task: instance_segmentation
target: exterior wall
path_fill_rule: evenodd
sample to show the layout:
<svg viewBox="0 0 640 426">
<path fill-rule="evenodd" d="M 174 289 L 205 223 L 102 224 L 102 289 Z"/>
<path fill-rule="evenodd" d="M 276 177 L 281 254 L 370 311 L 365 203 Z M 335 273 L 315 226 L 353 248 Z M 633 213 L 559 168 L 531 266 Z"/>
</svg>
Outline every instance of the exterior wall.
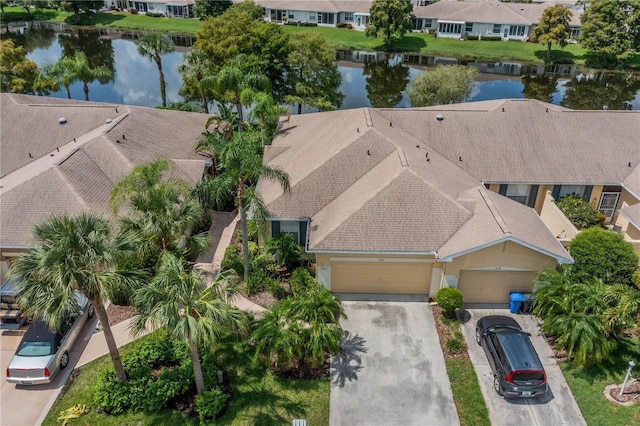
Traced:
<svg viewBox="0 0 640 426">
<path fill-rule="evenodd" d="M 459 276 L 461 270 L 466 269 L 486 270 L 541 271 L 547 268 L 552 268 L 556 266 L 557 262 L 553 258 L 523 246 L 514 242 L 507 241 L 457 258 L 450 263 L 445 263 L 445 276 Z"/>
<path fill-rule="evenodd" d="M 504 40 L 514 40 L 525 41 L 528 39 L 532 29 L 531 25 L 521 25 L 499 24 L 495 24 L 496 25 L 500 25 L 500 32 L 494 32 L 494 25 L 493 23 L 477 23 L 473 22 L 471 31 L 466 31 L 466 24 L 462 23 L 461 29 L 460 33 L 447 33 L 438 31 L 438 37 L 447 38 L 456 38 L 463 37 L 468 34 L 471 34 L 483 36 L 499 36 Z M 516 27 L 524 27 L 522 33 L 510 34 L 511 26 Z M 439 28 L 436 24 L 435 26 Z"/>
<path fill-rule="evenodd" d="M 20 256 L 28 251 L 28 249 L 11 249 L 10 251 L 6 250 L 0 250 L 0 285 L 6 281 L 8 275 L 10 263 L 12 260 Z"/>
<path fill-rule="evenodd" d="M 534 205 L 534 209 L 539 213 L 537 214 L 541 214 L 543 206 L 544 205 L 547 194 L 548 193 L 550 194 L 553 188 L 553 185 L 540 185 L 538 189 L 538 192 L 536 200 Z"/>
<path fill-rule="evenodd" d="M 616 208 L 618 210 L 623 207 L 623 203 L 626 203 L 628 205 L 634 205 L 639 203 L 640 201 L 633 195 L 626 190 L 622 189 Z M 614 223 L 616 218 L 618 214 L 618 213 L 614 216 Z"/>
<path fill-rule="evenodd" d="M 616 219 L 614 222 L 615 226 L 619 229 L 623 236 L 626 241 L 630 242 L 633 246 L 635 251 L 640 255 L 640 229 L 631 224 L 627 218 L 622 215 L 618 214 Z M 623 208 L 628 205 L 625 201 L 619 208 Z"/>
<path fill-rule="evenodd" d="M 550 191 L 547 191 L 542 209 L 541 208 L 540 216 L 542 220 L 549 229 L 558 238 L 561 243 L 565 244 L 572 240 L 577 235 L 579 231 L 556 205 Z"/>
<path fill-rule="evenodd" d="M 588 200 L 592 206 L 597 210 L 598 206 L 603 190 L 604 187 L 601 185 L 593 185 L 590 200 Z"/>
</svg>

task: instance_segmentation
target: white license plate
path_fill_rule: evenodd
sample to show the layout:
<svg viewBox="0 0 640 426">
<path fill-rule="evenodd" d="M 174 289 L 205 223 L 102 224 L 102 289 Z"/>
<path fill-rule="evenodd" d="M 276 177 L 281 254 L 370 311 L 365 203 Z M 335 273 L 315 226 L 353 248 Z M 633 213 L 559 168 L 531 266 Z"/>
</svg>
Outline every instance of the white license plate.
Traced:
<svg viewBox="0 0 640 426">
<path fill-rule="evenodd" d="M 532 396 L 532 392 L 530 391 L 523 391 L 522 394 L 522 396 Z"/>
</svg>

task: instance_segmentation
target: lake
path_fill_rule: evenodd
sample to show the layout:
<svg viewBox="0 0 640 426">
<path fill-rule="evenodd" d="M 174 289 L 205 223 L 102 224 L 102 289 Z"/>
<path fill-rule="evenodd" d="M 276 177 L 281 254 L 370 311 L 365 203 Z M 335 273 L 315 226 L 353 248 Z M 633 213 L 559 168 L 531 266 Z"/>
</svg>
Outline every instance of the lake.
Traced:
<svg viewBox="0 0 640 426">
<path fill-rule="evenodd" d="M 380 52 L 363 52 L 339 51 L 336 59 L 343 81 L 340 89 L 345 96 L 342 108 L 375 107 L 410 107 L 405 90 L 412 80 L 428 66 L 459 63 L 479 68 L 480 74 L 469 101 L 476 101 L 506 98 L 534 98 L 575 109 L 628 109 L 640 110 L 640 74 L 630 72 L 616 72 L 592 69 L 571 65 L 542 66 L 521 64 L 516 62 L 464 62 L 453 58 L 425 56 L 414 54 L 388 54 Z M 138 54 L 136 42 L 142 34 L 131 31 L 113 30 L 72 30 L 64 26 L 35 23 L 29 26 L 10 27 L 11 32 L 2 36 L 13 38 L 28 51 L 27 57 L 40 66 L 54 62 L 64 55 L 69 55 L 79 50 L 84 51 L 93 63 L 106 65 L 115 71 L 114 80 L 106 84 L 95 82 L 89 85 L 90 100 L 95 101 L 153 107 L 161 104 L 157 67 L 154 63 Z M 167 89 L 167 102 L 180 102 L 182 97 L 177 93 L 183 82 L 177 68 L 183 61 L 183 54 L 189 52 L 194 39 L 188 36 L 172 36 L 177 50 L 162 57 Z M 81 83 L 76 83 L 70 87 L 72 99 L 85 99 Z M 63 89 L 49 95 L 53 97 L 65 98 L 67 93 Z"/>
</svg>

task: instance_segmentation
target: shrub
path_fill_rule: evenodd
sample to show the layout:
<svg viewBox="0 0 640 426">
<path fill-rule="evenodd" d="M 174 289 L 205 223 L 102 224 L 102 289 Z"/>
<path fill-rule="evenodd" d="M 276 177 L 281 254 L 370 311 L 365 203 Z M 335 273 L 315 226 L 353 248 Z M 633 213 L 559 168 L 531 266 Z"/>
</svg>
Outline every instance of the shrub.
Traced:
<svg viewBox="0 0 640 426">
<path fill-rule="evenodd" d="M 286 21 L 288 22 L 284 22 L 284 26 L 285 25 L 297 26 L 302 23 L 295 21 Z"/>
<path fill-rule="evenodd" d="M 353 29 L 353 25 L 350 23 L 343 22 L 341 23 L 336 24 L 336 28 L 340 28 Z"/>
<path fill-rule="evenodd" d="M 149 17 L 162 17 L 165 15 L 162 13 L 158 13 L 147 11 L 145 15 Z"/>
<path fill-rule="evenodd" d="M 456 331 L 453 335 L 446 340 L 445 345 L 445 349 L 451 354 L 459 354 L 463 352 L 465 348 L 464 337 L 460 331 Z"/>
<path fill-rule="evenodd" d="M 129 13 L 133 14 L 137 14 L 136 15 L 140 12 L 138 10 L 134 8 L 130 8 L 129 11 Z"/>
<path fill-rule="evenodd" d="M 303 256 L 303 251 L 301 246 L 296 242 L 291 234 L 281 233 L 270 238 L 265 245 L 265 251 L 273 256 L 280 266 L 286 266 L 290 271 L 301 265 Z"/>
<path fill-rule="evenodd" d="M 604 221 L 605 216 L 597 210 L 587 201 L 579 197 L 571 196 L 567 196 L 557 201 L 556 205 L 578 230 L 583 230 L 600 224 Z"/>
<path fill-rule="evenodd" d="M 459 289 L 446 287 L 438 290 L 435 296 L 435 300 L 437 304 L 441 307 L 445 315 L 454 316 L 457 309 L 461 307 L 463 303 L 463 295 Z"/>
<path fill-rule="evenodd" d="M 294 296 L 304 293 L 311 289 L 316 289 L 316 282 L 307 269 L 302 267 L 300 267 L 295 269 L 289 279 L 290 289 Z"/>
<path fill-rule="evenodd" d="M 633 280 L 633 275 L 638 266 L 638 256 L 635 252 L 631 243 L 625 241 L 622 235 L 607 230 L 601 227 L 593 227 L 580 232 L 569 244 L 570 253 L 575 262 L 572 268 L 573 276 L 582 282 L 598 278 L 603 280 L 604 284 L 631 284 Z"/>
<path fill-rule="evenodd" d="M 474 41 L 480 40 L 479 39 L 479 35 L 475 34 L 468 34 L 465 36 L 465 40 Z"/>
<path fill-rule="evenodd" d="M 235 244 L 231 244 L 225 251 L 225 255 L 221 263 L 221 269 L 234 269 L 241 277 L 244 273 L 244 266 L 243 259 L 238 248 Z"/>
<path fill-rule="evenodd" d="M 116 414 L 131 410 L 158 411 L 167 406 L 168 401 L 186 393 L 194 381 L 191 359 L 184 343 L 170 338 L 167 333 L 161 333 L 144 342 L 139 349 L 123 356 L 122 361 L 129 379 L 124 382 L 117 380 L 111 366 L 98 373 L 98 379 L 94 387 L 94 403 L 103 410 L 111 414 Z"/>
<path fill-rule="evenodd" d="M 481 35 L 479 39 L 483 41 L 502 41 L 502 37 L 499 35 Z"/>
<path fill-rule="evenodd" d="M 250 258 L 250 270 L 255 271 L 263 271 L 271 275 L 275 274 L 278 268 L 277 262 L 274 256 L 268 253 L 259 253 Z"/>
<path fill-rule="evenodd" d="M 280 282 L 274 280 L 270 283 L 269 288 L 269 290 L 272 295 L 278 300 L 282 300 L 286 298 L 288 294 L 285 288 Z"/>
<path fill-rule="evenodd" d="M 438 30 L 437 28 L 431 28 L 429 29 L 428 30 L 428 34 L 436 38 L 437 38 Z"/>
<path fill-rule="evenodd" d="M 299 26 L 312 27 L 317 27 L 318 25 L 317 23 L 311 22 L 303 22 L 299 23 Z"/>
<path fill-rule="evenodd" d="M 273 281 L 271 277 L 267 272 L 261 270 L 251 271 L 246 281 L 247 295 L 253 295 L 264 290 L 268 288 L 272 281 Z"/>
<path fill-rule="evenodd" d="M 220 387 L 217 386 L 212 389 L 204 392 L 200 395 L 197 395 L 195 399 L 195 410 L 202 420 L 211 419 L 215 419 L 220 412 L 221 412 L 230 396 L 224 393 Z"/>
</svg>

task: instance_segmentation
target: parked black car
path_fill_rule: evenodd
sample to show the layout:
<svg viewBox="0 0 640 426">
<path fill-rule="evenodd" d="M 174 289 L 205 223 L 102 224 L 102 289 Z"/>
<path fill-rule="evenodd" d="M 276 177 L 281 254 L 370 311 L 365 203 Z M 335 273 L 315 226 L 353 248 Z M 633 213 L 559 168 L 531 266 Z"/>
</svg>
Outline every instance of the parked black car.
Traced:
<svg viewBox="0 0 640 426">
<path fill-rule="evenodd" d="M 548 386 L 546 380 L 546 374 L 538 356 L 530 340 L 530 335 L 522 330 L 517 321 L 510 317 L 493 315 L 482 317 L 477 321 L 476 332 L 476 342 L 483 347 L 492 369 L 494 378 L 494 388 L 499 395 L 511 398 L 521 398 L 542 397 L 546 395 Z"/>
</svg>

